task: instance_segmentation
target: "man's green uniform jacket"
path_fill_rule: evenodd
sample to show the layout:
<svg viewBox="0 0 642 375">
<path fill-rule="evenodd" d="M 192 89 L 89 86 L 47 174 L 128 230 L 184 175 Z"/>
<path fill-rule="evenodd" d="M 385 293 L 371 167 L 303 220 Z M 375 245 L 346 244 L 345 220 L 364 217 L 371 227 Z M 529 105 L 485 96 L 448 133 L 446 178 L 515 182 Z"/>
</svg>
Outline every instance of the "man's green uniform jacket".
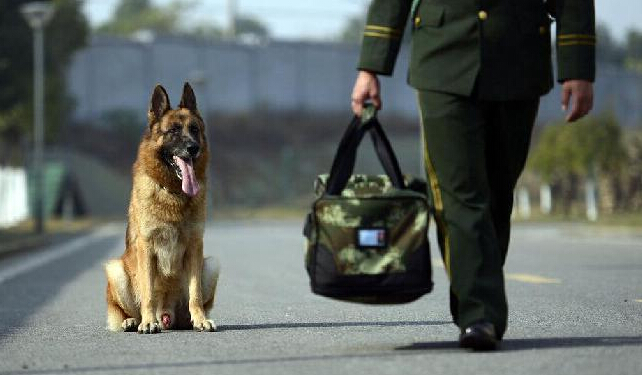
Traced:
<svg viewBox="0 0 642 375">
<path fill-rule="evenodd" d="M 595 81 L 595 36 L 593 0 L 518 0 L 373 0 L 368 14 L 358 69 L 385 75 L 391 75 L 409 14 L 412 18 L 412 45 L 408 81 L 414 88 L 467 96 L 472 93 L 476 83 L 480 100 L 512 100 L 534 98 L 547 93 L 553 86 L 551 55 L 551 21 L 556 24 L 557 80 L 561 82 L 572 79 Z"/>
</svg>

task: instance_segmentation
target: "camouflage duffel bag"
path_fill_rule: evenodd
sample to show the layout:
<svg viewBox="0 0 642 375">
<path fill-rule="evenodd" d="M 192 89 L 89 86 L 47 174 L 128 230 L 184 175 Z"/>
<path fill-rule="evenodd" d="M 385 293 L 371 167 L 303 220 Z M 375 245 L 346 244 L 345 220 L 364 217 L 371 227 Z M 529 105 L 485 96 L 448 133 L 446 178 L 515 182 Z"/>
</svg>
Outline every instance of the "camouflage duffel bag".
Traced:
<svg viewBox="0 0 642 375">
<path fill-rule="evenodd" d="M 363 120 L 355 118 L 344 135 L 338 150 L 330 173 L 318 177 L 315 184 L 316 199 L 305 223 L 304 234 L 307 240 L 305 263 L 311 282 L 312 291 L 317 294 L 346 301 L 379 304 L 403 303 L 413 301 L 432 290 L 432 283 L 429 245 L 427 235 L 430 210 L 426 196 L 426 183 L 418 179 L 406 178 L 401 174 L 396 157 L 373 111 L 371 116 L 362 115 Z M 366 132 L 370 132 L 378 156 L 386 175 L 352 175 L 358 145 Z"/>
</svg>

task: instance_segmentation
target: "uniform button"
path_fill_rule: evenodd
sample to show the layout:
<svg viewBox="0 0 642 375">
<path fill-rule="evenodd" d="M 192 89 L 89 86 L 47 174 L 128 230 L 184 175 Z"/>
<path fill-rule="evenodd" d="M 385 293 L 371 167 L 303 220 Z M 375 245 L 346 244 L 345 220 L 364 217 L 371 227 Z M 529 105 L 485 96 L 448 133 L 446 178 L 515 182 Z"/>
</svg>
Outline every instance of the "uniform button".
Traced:
<svg viewBox="0 0 642 375">
<path fill-rule="evenodd" d="M 417 27 L 419 26 L 421 22 L 421 19 L 418 15 L 414 20 L 414 26 Z"/>
<path fill-rule="evenodd" d="M 547 34 L 547 28 L 543 26 L 540 26 L 539 29 L 539 33 L 542 35 Z"/>
<path fill-rule="evenodd" d="M 487 19 L 488 17 L 488 16 L 487 12 L 482 10 L 483 11 L 479 11 L 478 15 L 479 19 L 483 21 Z"/>
</svg>

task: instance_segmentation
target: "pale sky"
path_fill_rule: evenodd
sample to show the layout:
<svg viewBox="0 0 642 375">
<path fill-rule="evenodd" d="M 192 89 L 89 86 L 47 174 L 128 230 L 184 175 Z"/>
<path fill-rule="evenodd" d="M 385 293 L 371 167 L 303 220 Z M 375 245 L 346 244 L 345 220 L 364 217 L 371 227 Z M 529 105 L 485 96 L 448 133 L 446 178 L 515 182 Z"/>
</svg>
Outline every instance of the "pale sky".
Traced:
<svg viewBox="0 0 642 375">
<path fill-rule="evenodd" d="M 268 26 L 274 37 L 286 39 L 324 39 L 336 35 L 349 17 L 361 13 L 370 1 L 364 0 L 236 0 L 238 13 L 242 15 L 249 15 L 258 18 Z M 608 25 L 614 37 L 618 40 L 623 40 L 628 29 L 635 28 L 642 30 L 642 0 L 595 0 L 597 20 Z M 223 27 L 227 25 L 227 4 L 232 0 L 193 0 L 197 5 L 193 6 L 187 13 L 191 20 L 195 22 L 211 22 L 216 25 Z M 85 9 L 91 23 L 97 25 L 109 18 L 119 0 L 85 0 Z M 155 3 L 165 4 L 171 2 L 171 0 L 154 0 Z"/>
</svg>

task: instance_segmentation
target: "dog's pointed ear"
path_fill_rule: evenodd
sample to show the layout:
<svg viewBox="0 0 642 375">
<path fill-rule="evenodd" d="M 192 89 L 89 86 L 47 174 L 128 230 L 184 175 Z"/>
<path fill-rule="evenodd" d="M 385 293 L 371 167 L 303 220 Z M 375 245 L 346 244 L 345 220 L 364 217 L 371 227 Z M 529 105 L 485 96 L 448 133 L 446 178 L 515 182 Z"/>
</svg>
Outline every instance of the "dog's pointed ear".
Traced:
<svg viewBox="0 0 642 375">
<path fill-rule="evenodd" d="M 148 113 L 148 122 L 150 126 L 156 122 L 160 121 L 160 119 L 170 108 L 170 104 L 168 95 L 165 89 L 160 85 L 156 85 L 153 93 L 151 98 L 150 105 Z"/>
<path fill-rule="evenodd" d="M 188 82 L 185 82 L 181 99 L 179 106 L 181 108 L 185 108 L 195 112 L 197 112 L 197 107 L 195 95 L 192 88 Z"/>
</svg>

